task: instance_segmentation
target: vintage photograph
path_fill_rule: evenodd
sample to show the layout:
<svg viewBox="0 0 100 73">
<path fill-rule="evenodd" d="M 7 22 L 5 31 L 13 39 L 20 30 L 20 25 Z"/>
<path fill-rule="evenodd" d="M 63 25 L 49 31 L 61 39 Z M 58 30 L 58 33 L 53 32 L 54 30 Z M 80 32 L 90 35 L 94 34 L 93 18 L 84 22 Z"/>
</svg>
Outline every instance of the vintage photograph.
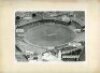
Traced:
<svg viewBox="0 0 100 73">
<path fill-rule="evenodd" d="M 39 61 L 46 62 L 54 61 L 65 62 L 74 62 L 85 61 L 86 54 L 85 53 L 85 11 L 16 11 L 15 14 L 15 60 L 18 62 L 41 62 Z"/>
</svg>

